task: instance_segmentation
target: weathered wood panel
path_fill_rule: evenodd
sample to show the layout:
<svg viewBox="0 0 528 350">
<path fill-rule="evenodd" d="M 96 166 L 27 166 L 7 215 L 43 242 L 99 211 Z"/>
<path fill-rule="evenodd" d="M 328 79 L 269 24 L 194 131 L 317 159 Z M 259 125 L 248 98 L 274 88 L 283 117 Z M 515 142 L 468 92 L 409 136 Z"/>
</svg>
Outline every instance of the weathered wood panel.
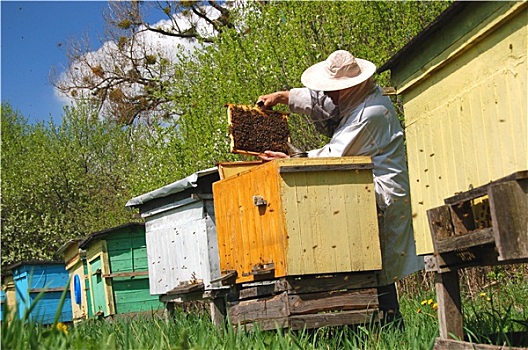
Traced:
<svg viewBox="0 0 528 350">
<path fill-rule="evenodd" d="M 519 347 L 504 345 L 504 346 L 481 344 L 477 344 L 469 342 L 457 340 L 436 338 L 434 346 L 434 349 L 443 350 L 518 350 L 527 349 L 524 347 Z"/>
<path fill-rule="evenodd" d="M 287 291 L 242 301 L 228 302 L 227 307 L 229 317 L 232 324 L 236 326 L 243 326 L 250 329 L 256 326 L 264 330 L 284 328 L 298 329 L 375 322 L 378 309 L 377 289 L 373 288 L 360 290 L 342 291 L 335 291 L 326 290 L 326 292 L 293 294 Z"/>
<path fill-rule="evenodd" d="M 504 261 L 528 258 L 528 179 L 517 181 L 512 181 L 490 185 L 489 190 L 492 220 L 495 241 L 499 255 L 499 259 Z"/>
</svg>

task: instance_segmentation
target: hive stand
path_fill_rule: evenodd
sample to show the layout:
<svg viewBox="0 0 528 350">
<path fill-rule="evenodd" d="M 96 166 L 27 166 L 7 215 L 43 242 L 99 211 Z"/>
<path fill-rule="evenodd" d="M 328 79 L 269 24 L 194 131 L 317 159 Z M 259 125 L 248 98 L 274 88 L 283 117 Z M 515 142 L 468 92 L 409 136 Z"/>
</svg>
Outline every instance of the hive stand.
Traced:
<svg viewBox="0 0 528 350">
<path fill-rule="evenodd" d="M 318 328 L 325 326 L 338 326 L 379 322 L 377 291 L 375 287 L 377 281 L 376 274 L 371 272 L 357 273 L 347 273 L 279 278 L 274 280 L 233 285 L 227 299 L 227 314 L 233 326 L 248 329 L 257 327 L 261 330 L 270 330 L 280 328 L 288 328 L 293 330 Z"/>
<path fill-rule="evenodd" d="M 444 200 L 445 205 L 427 211 L 434 247 L 434 255 L 426 258 L 426 270 L 435 271 L 435 282 L 438 301 L 438 311 L 440 335 L 435 344 L 435 348 L 473 349 L 476 345 L 453 339 L 464 339 L 462 309 L 458 270 L 467 267 L 521 263 L 528 262 L 528 171 L 520 171 L 485 185 L 458 194 Z"/>
<path fill-rule="evenodd" d="M 194 284 L 184 284 L 160 296 L 160 301 L 165 304 L 166 318 L 172 318 L 173 316 L 176 305 L 182 306 L 186 303 L 195 302 L 203 302 L 208 304 L 211 321 L 215 326 L 219 327 L 224 326 L 226 314 L 226 305 L 225 301 L 229 291 L 229 287 L 212 289 L 205 289 L 203 283 L 198 283 Z"/>
</svg>

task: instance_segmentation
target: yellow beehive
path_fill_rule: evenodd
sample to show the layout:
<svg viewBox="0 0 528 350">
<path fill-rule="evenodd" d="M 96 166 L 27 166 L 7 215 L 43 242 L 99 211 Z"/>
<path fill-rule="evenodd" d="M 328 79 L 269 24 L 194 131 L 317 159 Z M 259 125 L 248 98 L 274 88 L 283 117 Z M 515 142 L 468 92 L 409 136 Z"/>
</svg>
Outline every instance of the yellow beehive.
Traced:
<svg viewBox="0 0 528 350">
<path fill-rule="evenodd" d="M 371 160 L 367 157 L 343 157 L 339 158 L 311 158 L 279 159 L 256 166 L 237 175 L 226 178 L 213 184 L 213 191 L 221 272 L 236 271 L 238 283 L 260 279 L 288 276 L 374 270 L 381 270 L 381 258 Z"/>
<path fill-rule="evenodd" d="M 527 106 L 528 34 L 527 15 L 528 3 L 524 1 L 505 1 L 471 2 L 458 1 L 453 3 L 447 15 L 443 16 L 385 64 L 378 71 L 391 70 L 391 80 L 403 102 L 415 239 L 419 256 L 434 252 L 429 226 L 427 210 L 443 205 L 445 199 L 458 193 L 487 184 L 519 171 L 528 170 L 528 129 Z"/>
</svg>

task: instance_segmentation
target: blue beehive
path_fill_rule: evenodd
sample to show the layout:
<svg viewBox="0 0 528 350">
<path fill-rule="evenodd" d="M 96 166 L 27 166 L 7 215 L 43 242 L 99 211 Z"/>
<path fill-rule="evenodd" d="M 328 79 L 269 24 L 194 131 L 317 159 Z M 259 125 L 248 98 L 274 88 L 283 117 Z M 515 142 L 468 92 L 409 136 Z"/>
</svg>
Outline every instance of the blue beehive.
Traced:
<svg viewBox="0 0 528 350">
<path fill-rule="evenodd" d="M 65 268 L 64 262 L 52 261 L 23 261 L 15 264 L 9 267 L 13 276 L 16 294 L 16 302 L 18 310 L 18 317 L 22 318 L 24 314 L 31 306 L 35 301 L 37 297 L 41 294 L 30 314 L 30 319 L 42 324 L 53 324 L 59 305 L 60 299 L 64 291 L 68 286 L 69 273 Z M 68 291 L 58 321 L 63 322 L 68 322 L 72 321 L 72 313 L 70 293 Z"/>
</svg>

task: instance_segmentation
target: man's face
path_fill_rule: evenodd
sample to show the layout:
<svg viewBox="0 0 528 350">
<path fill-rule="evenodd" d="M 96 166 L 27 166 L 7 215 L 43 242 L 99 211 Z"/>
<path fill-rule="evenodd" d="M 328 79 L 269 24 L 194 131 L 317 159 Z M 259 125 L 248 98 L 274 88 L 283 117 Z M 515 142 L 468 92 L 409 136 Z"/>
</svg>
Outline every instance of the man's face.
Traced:
<svg viewBox="0 0 528 350">
<path fill-rule="evenodd" d="M 335 106 L 337 106 L 339 101 L 339 91 L 325 91 L 324 94 L 330 98 Z"/>
</svg>

